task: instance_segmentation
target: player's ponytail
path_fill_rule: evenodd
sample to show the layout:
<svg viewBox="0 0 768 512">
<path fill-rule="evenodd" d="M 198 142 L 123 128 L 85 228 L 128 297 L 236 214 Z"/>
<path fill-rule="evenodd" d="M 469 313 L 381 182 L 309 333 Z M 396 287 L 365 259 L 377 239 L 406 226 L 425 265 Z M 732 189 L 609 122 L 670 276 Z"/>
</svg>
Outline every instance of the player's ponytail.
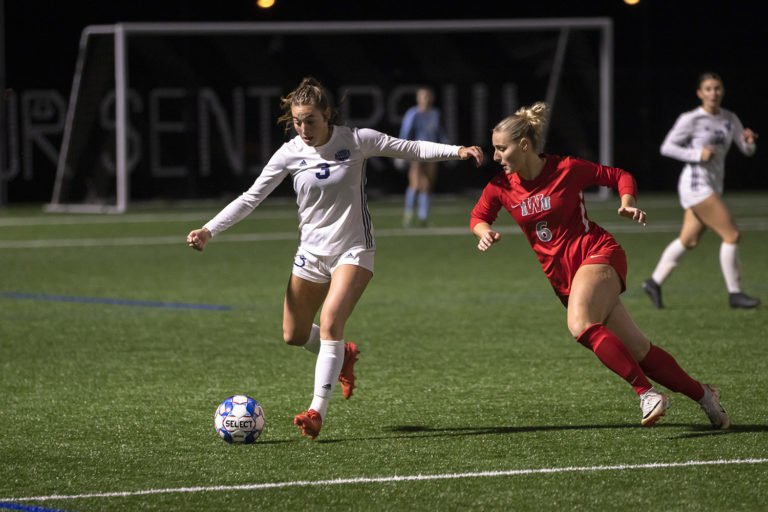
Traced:
<svg viewBox="0 0 768 512">
<path fill-rule="evenodd" d="M 327 110 L 331 112 L 328 121 L 329 125 L 343 125 L 343 120 L 339 111 L 332 106 L 332 102 L 329 94 L 320 82 L 315 78 L 310 76 L 303 79 L 298 86 L 294 90 L 284 97 L 280 98 L 280 108 L 283 113 L 278 119 L 278 124 L 284 124 L 286 133 L 292 128 L 293 122 L 291 106 L 315 106 L 324 112 Z"/>
<path fill-rule="evenodd" d="M 524 138 L 528 139 L 536 151 L 540 151 L 543 143 L 543 138 L 546 125 L 548 121 L 549 106 L 543 102 L 538 102 L 530 106 L 521 108 L 516 111 L 514 115 L 509 116 L 497 124 L 493 131 L 505 134 L 509 140 L 517 142 Z"/>
</svg>

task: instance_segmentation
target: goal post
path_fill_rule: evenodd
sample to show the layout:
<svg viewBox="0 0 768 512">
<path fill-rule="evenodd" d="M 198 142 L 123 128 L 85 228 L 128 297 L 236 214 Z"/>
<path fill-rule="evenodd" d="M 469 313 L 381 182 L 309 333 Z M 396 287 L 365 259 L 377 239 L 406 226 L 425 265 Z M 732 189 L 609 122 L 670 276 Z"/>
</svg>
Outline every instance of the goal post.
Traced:
<svg viewBox="0 0 768 512">
<path fill-rule="evenodd" d="M 608 18 L 547 18 L 539 19 L 312 22 L 121 23 L 86 27 L 82 33 L 53 190 L 47 211 L 123 213 L 132 200 L 157 197 L 178 199 L 212 197 L 248 187 L 284 135 L 275 124 L 279 96 L 305 75 L 315 75 L 327 85 L 336 85 L 339 98 L 347 91 L 354 92 L 343 107 L 349 122 L 393 133 L 418 83 L 436 86 L 450 141 L 487 145 L 492 125 L 523 103 L 544 100 L 553 106 L 548 136 L 557 140 L 556 149 L 611 165 L 613 158 L 613 22 Z"/>
<path fill-rule="evenodd" d="M 98 109 L 97 102 L 121 81 L 117 76 L 119 68 L 116 64 L 116 30 L 114 26 L 87 26 L 81 34 L 77 58 L 65 121 L 61 147 L 58 158 L 51 203 L 45 205 L 44 210 L 52 212 L 101 213 L 124 212 L 127 208 L 127 193 L 117 195 L 113 201 L 105 200 L 111 194 L 100 194 L 94 190 L 93 175 L 85 176 L 79 171 L 85 167 L 91 167 L 85 156 L 83 146 L 95 128 Z M 117 174 L 114 184 L 118 190 L 127 186 L 127 175 Z M 115 145 L 119 146 L 122 139 L 122 131 L 116 131 Z M 71 188 L 91 188 L 92 190 L 76 193 Z"/>
</svg>

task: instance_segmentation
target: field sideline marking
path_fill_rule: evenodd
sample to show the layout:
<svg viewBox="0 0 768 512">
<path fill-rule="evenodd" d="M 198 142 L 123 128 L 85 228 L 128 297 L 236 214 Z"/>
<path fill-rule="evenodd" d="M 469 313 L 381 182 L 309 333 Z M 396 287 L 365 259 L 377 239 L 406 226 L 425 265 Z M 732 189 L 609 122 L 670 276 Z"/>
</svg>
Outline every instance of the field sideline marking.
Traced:
<svg viewBox="0 0 768 512">
<path fill-rule="evenodd" d="M 570 472 L 612 471 L 702 466 L 768 463 L 768 458 L 756 458 L 754 459 L 742 459 L 699 461 L 692 461 L 673 463 L 624 464 L 620 465 L 551 468 L 510 470 L 424 475 L 413 475 L 382 477 L 371 477 L 310 481 L 294 481 L 224 486 L 189 487 L 117 492 L 97 493 L 74 495 L 57 495 L 11 498 L 0 498 L 0 501 L 13 502 L 62 500 L 96 498 L 124 497 L 159 494 L 209 492 L 217 491 L 250 490 L 304 486 L 319 486 L 370 483 L 382 483 L 408 481 L 420 481 L 488 477 L 512 476 L 536 474 L 546 474 Z"/>
<path fill-rule="evenodd" d="M 17 217 L 0 216 L 0 227 L 25 226 L 132 224 L 167 222 L 174 223 L 190 222 L 198 223 L 213 217 L 227 203 L 218 200 L 203 201 L 211 206 L 191 209 L 169 205 L 163 210 L 147 212 L 133 211 L 117 215 L 93 214 L 49 214 L 39 215 L 33 214 Z M 252 221 L 289 219 L 297 217 L 295 199 L 288 197 L 270 199 L 270 203 L 258 207 L 244 222 Z M 431 214 L 453 214 L 459 211 L 467 215 L 481 193 L 479 189 L 470 197 L 454 197 L 443 195 L 436 196 L 430 209 Z M 741 195 L 729 193 L 724 199 L 732 213 L 765 206 L 765 193 Z M 396 200 L 369 200 L 369 206 L 374 217 L 400 217 L 404 213 L 400 198 Z M 643 195 L 641 205 L 646 209 L 670 208 L 681 212 L 677 195 L 666 194 L 661 196 Z M 585 193 L 588 211 L 597 211 L 614 208 L 613 202 L 600 199 L 593 199 L 589 193 Z"/>
<path fill-rule="evenodd" d="M 128 213 L 117 215 L 93 214 L 55 215 L 16 217 L 0 217 L 0 227 L 27 227 L 69 225 L 139 224 L 146 223 L 156 224 L 161 222 L 166 223 L 200 223 L 215 216 L 221 208 L 211 210 L 188 212 L 180 212 Z M 268 220 L 298 219 L 296 204 L 292 201 L 289 208 L 284 209 L 272 208 L 259 208 L 241 222 L 256 222 Z M 375 207 L 375 217 L 400 217 L 403 213 L 402 206 L 393 207 Z M 432 214 L 449 214 L 457 212 L 457 208 L 449 206 L 435 206 L 429 209 Z"/>
<path fill-rule="evenodd" d="M 170 236 L 126 237 L 108 238 L 81 238 L 18 240 L 0 240 L 0 249 L 24 249 L 66 247 L 106 247 L 113 246 L 186 245 L 185 234 Z M 458 236 L 473 237 L 468 226 L 457 226 L 407 229 L 395 228 L 375 230 L 375 236 L 379 238 L 425 236 Z M 215 243 L 278 241 L 294 240 L 299 242 L 299 231 L 287 232 L 253 233 L 232 234 L 226 233 L 218 235 L 215 239 Z M 678 233 L 680 228 L 680 222 L 670 222 L 651 224 L 644 228 L 631 222 L 603 223 L 600 225 L 611 233 L 627 233 L 640 234 L 644 232 L 663 233 Z M 742 231 L 768 231 L 768 219 L 763 218 L 741 219 L 738 225 Z M 521 235 L 520 229 L 513 225 L 497 226 L 496 231 L 502 234 Z"/>
<path fill-rule="evenodd" d="M 0 292 L 0 298 L 13 299 L 43 300 L 47 301 L 64 302 L 90 303 L 127 306 L 179 309 L 210 310 L 221 311 L 232 310 L 232 306 L 209 304 L 187 303 L 138 300 L 86 297 L 55 295 L 15 292 Z"/>
<path fill-rule="evenodd" d="M 28 506 L 20 505 L 12 503 L 6 503 L 0 502 L 0 509 L 18 510 L 24 512 L 68 512 L 66 511 L 57 509 L 53 509 L 35 506 Z"/>
</svg>

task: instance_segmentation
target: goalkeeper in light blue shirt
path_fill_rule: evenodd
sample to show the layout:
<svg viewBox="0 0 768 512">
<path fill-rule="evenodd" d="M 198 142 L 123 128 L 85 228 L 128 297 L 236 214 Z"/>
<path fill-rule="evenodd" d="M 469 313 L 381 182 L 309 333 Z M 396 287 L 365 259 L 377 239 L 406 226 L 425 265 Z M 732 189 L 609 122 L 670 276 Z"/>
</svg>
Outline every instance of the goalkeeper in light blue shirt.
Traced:
<svg viewBox="0 0 768 512">
<path fill-rule="evenodd" d="M 408 177 L 408 187 L 406 191 L 403 223 L 404 227 L 411 227 L 415 224 L 426 227 L 429 213 L 430 197 L 437 175 L 437 162 L 412 161 L 409 166 Z M 428 87 L 421 87 L 417 90 L 416 97 L 417 104 L 407 110 L 404 116 L 400 132 L 400 139 L 419 140 L 445 143 L 446 139 L 442 127 L 440 110 L 434 107 L 434 90 Z M 413 216 L 415 203 L 418 203 L 417 219 Z"/>
</svg>

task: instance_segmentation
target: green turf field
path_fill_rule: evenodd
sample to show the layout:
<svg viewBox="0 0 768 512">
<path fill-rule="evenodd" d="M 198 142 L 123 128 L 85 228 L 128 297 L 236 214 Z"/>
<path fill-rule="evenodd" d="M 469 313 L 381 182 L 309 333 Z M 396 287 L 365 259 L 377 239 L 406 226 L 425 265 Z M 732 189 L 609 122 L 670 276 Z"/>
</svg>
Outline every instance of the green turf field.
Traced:
<svg viewBox="0 0 768 512">
<path fill-rule="evenodd" d="M 639 402 L 629 386 L 569 337 L 564 314 L 528 245 L 503 213 L 504 239 L 489 252 L 480 254 L 467 226 L 473 197 L 436 199 L 431 229 L 401 231 L 399 199 L 371 202 L 378 245 L 375 276 L 348 325 L 345 337 L 361 347 L 356 394 L 346 402 L 337 388 L 320 438 L 302 438 L 292 423 L 293 416 L 309 407 L 315 358 L 303 349 L 286 346 L 281 339 L 282 300 L 297 241 L 295 204 L 271 198 L 249 218 L 212 241 L 203 254 L 187 249 L 184 238 L 225 204 L 176 207 L 142 206 L 122 216 L 52 215 L 33 207 L 0 209 L 0 508 L 94 511 L 184 510 L 768 510 L 768 309 L 730 310 L 718 261 L 719 240 L 709 232 L 664 286 L 665 311 L 655 310 L 640 289 L 667 243 L 675 236 L 682 216 L 673 195 L 640 198 L 650 217 L 647 229 L 615 215 L 616 201 L 587 203 L 590 216 L 614 233 L 629 255 L 628 289 L 623 298 L 635 320 L 654 342 L 669 350 L 692 375 L 720 387 L 734 424 L 729 432 L 714 432 L 695 402 L 674 394 L 668 414 L 652 429 L 641 429 Z M 728 203 L 742 229 L 743 289 L 768 303 L 768 194 L 728 195 Z M 262 404 L 267 420 L 263 435 L 254 445 L 228 446 L 214 433 L 213 416 L 219 402 L 232 394 L 249 394 Z"/>
</svg>

